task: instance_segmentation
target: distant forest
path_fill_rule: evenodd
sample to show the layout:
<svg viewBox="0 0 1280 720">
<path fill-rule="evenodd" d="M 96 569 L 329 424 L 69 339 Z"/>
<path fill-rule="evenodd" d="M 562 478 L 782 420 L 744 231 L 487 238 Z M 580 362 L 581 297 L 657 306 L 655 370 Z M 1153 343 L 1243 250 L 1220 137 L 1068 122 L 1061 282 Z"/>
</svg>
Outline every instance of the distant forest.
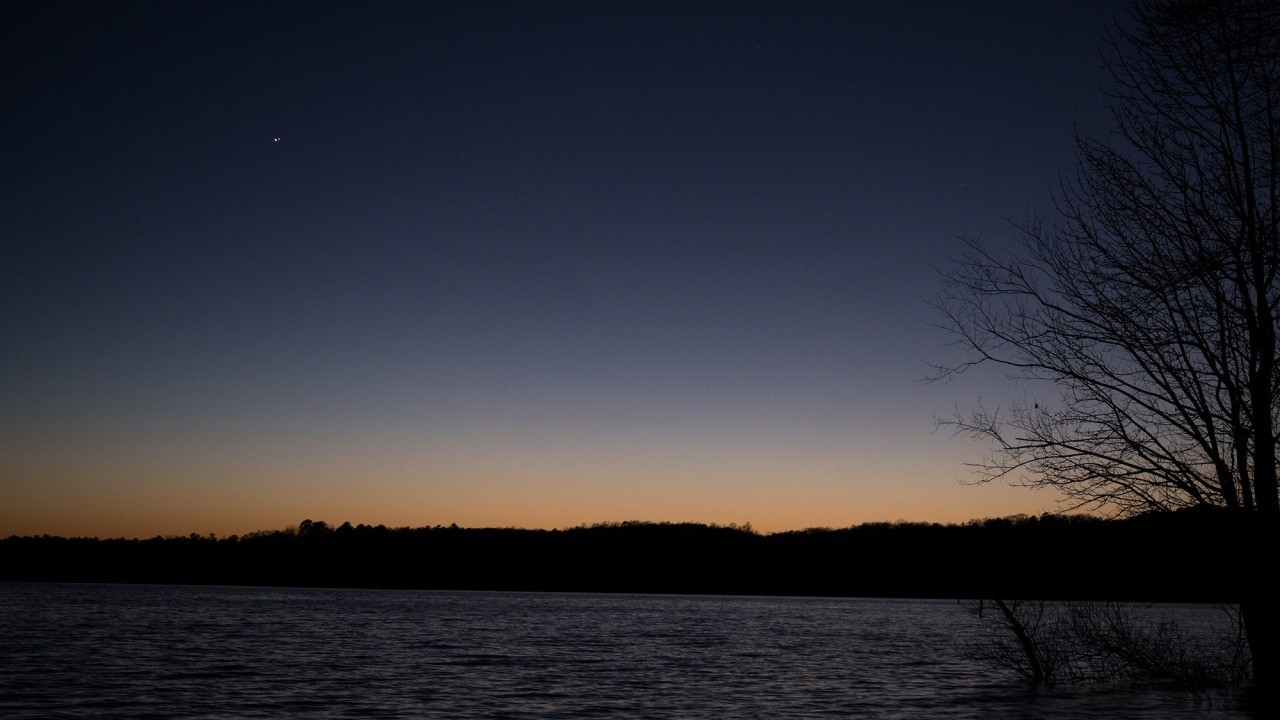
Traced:
<svg viewBox="0 0 1280 720">
<path fill-rule="evenodd" d="M 559 530 L 468 529 L 455 526 L 408 528 L 303 521 L 297 528 L 229 537 L 200 536 L 112 539 L 13 536 L 0 541 L 0 581 L 33 581 L 651 593 L 964 598 L 984 597 L 1234 602 L 1242 590 L 1231 579 L 1254 576 L 1260 560 L 1241 550 L 1268 547 L 1258 533 L 1275 533 L 1248 515 L 1208 511 L 1154 515 L 1117 520 L 1055 515 L 991 519 L 963 524 L 873 523 L 846 528 L 758 534 L 749 527 L 639 522 L 610 523 Z"/>
</svg>

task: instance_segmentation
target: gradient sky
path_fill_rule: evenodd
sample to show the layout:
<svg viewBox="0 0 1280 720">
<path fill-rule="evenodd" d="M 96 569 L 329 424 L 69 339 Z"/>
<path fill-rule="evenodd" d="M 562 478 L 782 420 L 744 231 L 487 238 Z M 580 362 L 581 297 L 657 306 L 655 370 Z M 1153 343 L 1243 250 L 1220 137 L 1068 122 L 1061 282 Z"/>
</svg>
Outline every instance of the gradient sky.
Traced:
<svg viewBox="0 0 1280 720">
<path fill-rule="evenodd" d="M 1007 219 L 1050 207 L 1051 188 L 1074 167 L 1073 130 L 1106 134 L 1100 38 L 1118 2 L 199 2 L 40 2 L 0 6 L 3 100 L 0 173 L 0 533 L 123 536 L 249 531 L 290 526 L 305 518 L 378 524 L 553 527 L 626 519 L 744 523 L 766 531 L 900 519 L 948 522 L 1058 507 L 1046 492 L 961 484 L 986 448 L 934 429 L 934 416 L 1021 392 L 991 373 L 943 386 L 922 384 L 930 363 L 953 357 L 928 305 L 959 232 L 1009 243 Z"/>
</svg>

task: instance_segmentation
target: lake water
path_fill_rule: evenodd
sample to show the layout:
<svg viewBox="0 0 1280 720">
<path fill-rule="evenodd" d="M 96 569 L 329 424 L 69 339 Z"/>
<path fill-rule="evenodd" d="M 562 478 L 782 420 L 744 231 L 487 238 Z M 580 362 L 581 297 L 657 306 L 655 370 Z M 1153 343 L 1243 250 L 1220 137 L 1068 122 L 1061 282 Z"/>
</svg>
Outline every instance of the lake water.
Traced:
<svg viewBox="0 0 1280 720">
<path fill-rule="evenodd" d="M 956 645 L 976 629 L 973 618 L 953 601 L 543 594 L 362 590 L 81 585 L 0 584 L 0 718 L 565 718 L 1248 718 L 1221 699 L 1198 703 L 1160 689 L 1109 688 L 1033 690 L 986 671 L 961 657 Z M 1178 611 L 1211 617 L 1213 608 L 1182 608 Z"/>
</svg>

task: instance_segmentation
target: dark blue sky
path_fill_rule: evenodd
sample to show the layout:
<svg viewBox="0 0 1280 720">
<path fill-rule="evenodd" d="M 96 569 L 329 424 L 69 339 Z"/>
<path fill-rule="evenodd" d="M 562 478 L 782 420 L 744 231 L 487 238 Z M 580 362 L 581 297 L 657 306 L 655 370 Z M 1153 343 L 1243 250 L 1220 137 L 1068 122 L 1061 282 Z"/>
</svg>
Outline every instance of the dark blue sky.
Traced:
<svg viewBox="0 0 1280 720">
<path fill-rule="evenodd" d="M 1106 133 L 1100 38 L 1117 2 L 539 3 L 9 2 L 0 12 L 4 59 L 0 207 L 4 353 L 0 360 L 0 531 L 109 534 L 252 530 L 316 518 L 415 525 L 441 523 L 553 526 L 626 518 L 752 522 L 767 529 L 901 518 L 947 520 L 1053 508 L 1050 497 L 957 486 L 980 448 L 930 433 L 934 414 L 1010 388 L 921 386 L 928 364 L 947 354 L 927 305 L 958 232 L 1009 241 L 1006 217 L 1048 208 L 1058 175 L 1073 170 L 1072 128 Z"/>
</svg>

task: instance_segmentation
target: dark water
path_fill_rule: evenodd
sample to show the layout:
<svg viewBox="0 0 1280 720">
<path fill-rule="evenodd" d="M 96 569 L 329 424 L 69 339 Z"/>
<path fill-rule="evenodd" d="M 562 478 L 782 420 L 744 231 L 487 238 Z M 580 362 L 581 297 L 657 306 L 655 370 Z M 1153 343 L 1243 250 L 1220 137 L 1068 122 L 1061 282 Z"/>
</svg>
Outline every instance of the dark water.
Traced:
<svg viewBox="0 0 1280 720">
<path fill-rule="evenodd" d="M 843 718 L 1248 718 L 1221 698 L 1197 703 L 1160 689 L 1111 688 L 1034 691 L 974 666 L 959 655 L 955 645 L 974 629 L 972 618 L 952 601 L 589 595 L 144 586 L 0 584 L 0 718 Z"/>
</svg>

